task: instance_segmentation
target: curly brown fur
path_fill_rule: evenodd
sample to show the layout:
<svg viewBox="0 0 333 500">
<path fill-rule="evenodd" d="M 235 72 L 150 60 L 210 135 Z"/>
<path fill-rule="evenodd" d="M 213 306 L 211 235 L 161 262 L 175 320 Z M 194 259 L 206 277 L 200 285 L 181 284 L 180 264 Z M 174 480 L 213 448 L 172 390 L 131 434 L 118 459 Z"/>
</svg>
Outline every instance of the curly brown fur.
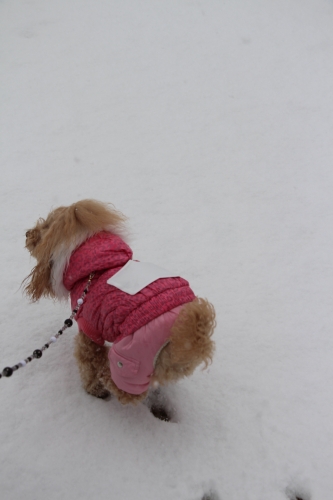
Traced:
<svg viewBox="0 0 333 500">
<path fill-rule="evenodd" d="M 171 382 L 175 382 L 185 377 L 190 376 L 199 365 L 203 363 L 205 368 L 211 363 L 215 347 L 214 343 L 211 339 L 215 326 L 215 314 L 214 307 L 206 299 L 196 298 L 193 302 L 186 304 L 182 309 L 171 331 L 170 341 L 159 355 L 156 361 L 154 372 L 151 378 L 151 385 L 157 383 L 163 385 Z M 145 399 L 147 395 L 147 391 L 139 395 L 130 394 L 118 388 L 111 378 L 108 357 L 108 348 L 99 346 L 90 340 L 84 333 L 80 332 L 76 338 L 75 356 L 77 360 L 83 385 L 88 393 L 99 397 L 109 390 L 123 404 L 136 404 Z"/>
<path fill-rule="evenodd" d="M 81 331 L 75 336 L 75 347 L 74 354 L 78 365 L 83 387 L 90 394 L 100 398 L 104 398 L 108 396 L 110 391 L 123 404 L 131 403 L 136 404 L 146 398 L 147 392 L 139 395 L 133 395 L 120 390 L 111 379 L 108 356 L 108 348 L 104 346 L 100 346 L 95 343 Z"/>
<path fill-rule="evenodd" d="M 109 393 L 99 379 L 103 376 L 104 371 L 109 371 L 108 360 L 108 351 L 107 347 L 101 346 L 98 345 L 89 339 L 83 332 L 79 332 L 75 338 L 75 344 L 74 355 L 77 361 L 81 378 L 82 384 L 85 390 L 90 394 L 97 397 L 106 397 Z"/>
<path fill-rule="evenodd" d="M 152 382 L 157 382 L 162 385 L 169 382 L 174 382 L 184 377 L 190 376 L 201 363 L 205 363 L 205 368 L 211 363 L 214 351 L 215 345 L 211 338 L 216 324 L 214 307 L 207 300 L 197 297 L 194 301 L 187 304 L 183 307 L 175 323 L 172 327 L 170 341 L 161 352 L 157 360 L 152 378 Z"/>
<path fill-rule="evenodd" d="M 104 230 L 121 235 L 126 217 L 109 205 L 93 200 L 83 200 L 66 207 L 60 207 L 50 212 L 46 219 L 40 218 L 32 229 L 26 232 L 26 247 L 37 262 L 28 277 L 24 280 L 25 290 L 32 300 L 36 301 L 43 296 L 61 299 L 69 296 L 62 283 L 63 273 L 73 251 L 87 239 L 97 233 Z M 215 325 L 215 314 L 213 306 L 206 300 L 198 298 L 183 307 L 171 331 L 170 341 L 158 355 L 151 380 L 152 384 L 156 383 L 163 384 L 176 381 L 192 374 L 196 367 L 203 363 L 206 367 L 211 362 L 214 350 L 214 343 L 211 338 Z M 80 332 L 75 339 L 75 356 L 77 360 L 83 385 L 87 392 L 98 397 L 106 398 L 109 390 L 123 404 L 131 403 L 135 404 L 144 399 L 148 393 L 135 395 L 124 392 L 117 387 L 111 378 L 108 356 L 108 348 L 97 345 L 88 338 L 84 333 Z"/>
<path fill-rule="evenodd" d="M 215 314 L 214 307 L 206 300 L 197 297 L 193 302 L 190 302 L 183 307 L 171 330 L 171 334 L 170 341 L 162 351 L 157 360 L 154 372 L 152 376 L 152 382 L 157 382 L 162 385 L 179 380 L 192 374 L 201 363 L 205 363 L 205 368 L 211 363 L 215 347 L 214 343 L 211 339 L 215 326 Z"/>
<path fill-rule="evenodd" d="M 121 232 L 126 217 L 105 203 L 87 199 L 75 203 L 67 207 L 60 207 L 50 212 L 46 219 L 40 218 L 34 227 L 26 232 L 26 247 L 32 256 L 37 260 L 37 264 L 23 282 L 25 286 L 25 292 L 35 302 L 43 296 L 48 297 L 57 297 L 57 292 L 52 281 L 51 271 L 54 263 L 58 261 L 62 253 L 69 256 L 75 248 L 92 235 L 103 230 L 111 230 L 117 233 Z"/>
</svg>

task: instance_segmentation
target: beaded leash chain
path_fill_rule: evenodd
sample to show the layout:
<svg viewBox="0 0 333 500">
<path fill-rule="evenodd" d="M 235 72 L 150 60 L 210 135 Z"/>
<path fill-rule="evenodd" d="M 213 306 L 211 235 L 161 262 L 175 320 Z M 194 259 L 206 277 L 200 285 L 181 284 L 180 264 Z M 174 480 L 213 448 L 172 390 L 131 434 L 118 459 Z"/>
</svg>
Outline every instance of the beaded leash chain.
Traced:
<svg viewBox="0 0 333 500">
<path fill-rule="evenodd" d="M 51 344 L 55 343 L 67 328 L 71 327 L 73 323 L 73 319 L 82 305 L 84 301 L 85 297 L 88 292 L 94 273 L 90 273 L 87 284 L 80 298 L 78 299 L 77 304 L 73 310 L 69 318 L 64 321 L 64 325 L 58 332 L 58 333 L 51 337 L 48 343 L 47 343 L 40 349 L 34 350 L 33 354 L 25 359 L 20 361 L 19 363 L 12 367 L 5 367 L 0 375 L 0 378 L 5 377 L 10 377 L 13 373 L 15 371 L 22 367 L 25 367 L 27 363 L 31 362 L 34 359 L 38 359 L 42 357 L 43 351 L 49 348 Z"/>
</svg>

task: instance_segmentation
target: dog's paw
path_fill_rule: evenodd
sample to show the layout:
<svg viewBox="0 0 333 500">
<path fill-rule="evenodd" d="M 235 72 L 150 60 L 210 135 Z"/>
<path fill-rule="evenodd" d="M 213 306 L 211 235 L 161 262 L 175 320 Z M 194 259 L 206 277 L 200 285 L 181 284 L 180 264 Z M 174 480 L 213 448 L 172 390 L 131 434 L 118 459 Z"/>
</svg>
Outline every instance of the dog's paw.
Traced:
<svg viewBox="0 0 333 500">
<path fill-rule="evenodd" d="M 205 493 L 202 498 L 201 500 L 219 500 L 219 497 L 216 491 L 210 490 L 210 491 Z"/>
<path fill-rule="evenodd" d="M 310 493 L 307 488 L 295 486 L 293 483 L 293 485 L 289 487 L 286 489 L 286 493 L 288 500 L 310 500 L 310 497 L 311 499 Z"/>
<path fill-rule="evenodd" d="M 154 417 L 158 418 L 160 420 L 168 422 L 171 420 L 171 416 L 169 414 L 166 409 L 161 406 L 157 405 L 154 405 L 150 407 L 150 412 L 152 413 Z"/>
<path fill-rule="evenodd" d="M 174 410 L 171 406 L 169 401 L 163 389 L 159 387 L 159 388 L 150 391 L 144 403 L 148 407 L 150 411 L 154 416 L 160 420 L 168 422 L 175 422 L 175 414 Z"/>
<path fill-rule="evenodd" d="M 101 392 L 100 391 L 96 397 L 101 398 L 99 399 L 110 400 L 111 398 L 111 394 L 107 389 L 103 389 Z"/>
<path fill-rule="evenodd" d="M 95 397 L 102 399 L 106 399 L 110 397 L 110 391 L 107 390 L 102 383 L 97 383 L 97 384 L 93 386 L 86 389 L 88 393 L 89 394 Z"/>
</svg>

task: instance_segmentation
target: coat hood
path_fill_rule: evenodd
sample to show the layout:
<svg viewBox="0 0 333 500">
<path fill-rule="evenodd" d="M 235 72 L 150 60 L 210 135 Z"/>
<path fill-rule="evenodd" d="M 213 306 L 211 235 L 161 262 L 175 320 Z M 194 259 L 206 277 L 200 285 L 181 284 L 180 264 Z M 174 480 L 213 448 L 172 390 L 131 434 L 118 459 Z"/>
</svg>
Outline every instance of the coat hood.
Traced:
<svg viewBox="0 0 333 500">
<path fill-rule="evenodd" d="M 96 272 L 115 268 L 119 268 L 125 265 L 132 257 L 132 251 L 128 245 L 118 236 L 107 232 L 100 232 L 89 238 L 74 251 L 65 270 L 63 277 L 63 284 L 67 291 L 71 291 L 76 282 L 88 277 L 91 272 Z"/>
</svg>

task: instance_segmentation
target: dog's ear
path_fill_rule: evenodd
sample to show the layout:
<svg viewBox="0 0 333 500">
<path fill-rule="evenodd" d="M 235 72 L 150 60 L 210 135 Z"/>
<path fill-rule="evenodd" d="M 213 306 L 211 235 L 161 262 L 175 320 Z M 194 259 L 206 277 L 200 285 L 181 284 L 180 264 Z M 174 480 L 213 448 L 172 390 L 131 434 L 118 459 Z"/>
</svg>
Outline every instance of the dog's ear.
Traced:
<svg viewBox="0 0 333 500">
<path fill-rule="evenodd" d="M 171 381 L 175 381 L 192 374 L 195 369 L 203 362 L 206 368 L 210 362 L 211 363 L 215 347 L 215 345 L 211 338 L 216 324 L 214 307 L 206 300 L 197 297 L 194 301 L 187 304 L 183 307 L 171 330 L 170 342 L 166 346 L 161 352 L 157 360 L 153 376 L 152 377 L 152 382 L 156 381 L 162 384 Z"/>
<path fill-rule="evenodd" d="M 72 214 L 77 222 L 85 229 L 93 233 L 105 230 L 118 233 L 122 228 L 127 218 L 120 212 L 114 209 L 111 205 L 93 200 L 88 199 L 77 202 L 70 207 L 72 210 Z"/>
<path fill-rule="evenodd" d="M 74 242 L 80 240 L 80 234 L 87 238 L 98 232 L 105 230 L 118 234 L 123 232 L 123 228 L 126 217 L 122 214 L 104 203 L 87 199 L 75 203 L 68 207 L 59 207 L 50 213 L 45 222 L 45 231 L 42 232 L 42 240 L 39 244 L 38 253 L 51 256 L 59 246 L 65 245 L 67 247 Z"/>
<path fill-rule="evenodd" d="M 34 267 L 29 275 L 25 279 L 23 283 L 27 282 L 27 283 L 24 289 L 28 296 L 34 301 L 39 300 L 42 296 L 49 297 L 54 297 L 54 293 L 51 284 L 51 271 L 52 263 L 46 261 L 41 261 Z"/>
</svg>

